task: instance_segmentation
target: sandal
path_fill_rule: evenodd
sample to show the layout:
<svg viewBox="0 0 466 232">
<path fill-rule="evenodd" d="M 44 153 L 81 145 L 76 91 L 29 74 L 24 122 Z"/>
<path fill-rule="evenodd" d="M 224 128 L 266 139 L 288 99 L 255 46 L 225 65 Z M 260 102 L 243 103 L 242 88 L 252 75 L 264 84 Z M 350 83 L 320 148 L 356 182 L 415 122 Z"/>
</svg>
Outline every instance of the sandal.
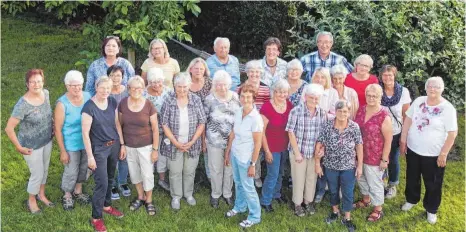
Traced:
<svg viewBox="0 0 466 232">
<path fill-rule="evenodd" d="M 375 222 L 381 219 L 384 215 L 382 211 L 383 210 L 379 211 L 375 209 L 374 209 L 367 218 L 367 221 L 374 222 Z"/>
<path fill-rule="evenodd" d="M 371 202 L 365 202 L 362 198 L 361 200 L 353 204 L 353 207 L 357 209 L 366 208 L 370 206 L 371 204 Z"/>
<path fill-rule="evenodd" d="M 154 216 L 156 213 L 155 205 L 151 202 L 146 202 L 145 204 L 146 212 L 149 214 L 147 215 Z"/>
<path fill-rule="evenodd" d="M 133 200 L 130 204 L 130 209 L 131 211 L 135 211 L 139 209 L 143 204 L 143 201 L 138 199 Z"/>
<path fill-rule="evenodd" d="M 34 211 L 32 210 L 31 209 L 29 204 L 29 200 L 25 200 L 24 202 L 28 211 L 32 214 L 37 215 L 37 214 L 41 214 L 41 212 L 42 212 L 40 208 L 39 209 Z"/>
<path fill-rule="evenodd" d="M 36 199 L 40 201 L 45 205 L 49 207 L 55 207 L 55 204 L 54 203 L 50 201 L 47 203 L 42 200 L 39 195 L 36 195 Z"/>
</svg>

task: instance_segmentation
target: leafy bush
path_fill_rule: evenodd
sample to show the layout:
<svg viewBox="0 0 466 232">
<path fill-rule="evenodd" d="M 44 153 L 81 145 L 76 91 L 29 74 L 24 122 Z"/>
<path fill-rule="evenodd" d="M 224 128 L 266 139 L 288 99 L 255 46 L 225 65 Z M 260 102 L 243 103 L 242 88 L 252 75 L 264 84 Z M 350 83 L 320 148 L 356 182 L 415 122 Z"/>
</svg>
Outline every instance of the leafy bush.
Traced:
<svg viewBox="0 0 466 232">
<path fill-rule="evenodd" d="M 297 3 L 290 12 L 290 16 L 294 18 L 295 24 L 289 31 L 294 41 L 288 47 L 287 56 L 298 56 L 316 50 L 315 36 L 319 31 L 324 30 L 332 32 L 334 36 L 334 50 L 346 56 L 350 60 L 354 60 L 359 54 L 370 54 L 374 60 L 374 67 L 377 71 L 383 64 L 392 64 L 398 67 L 400 72 L 399 80 L 409 88 L 414 96 L 424 95 L 424 81 L 431 76 L 442 76 L 445 82 L 445 97 L 453 103 L 460 112 L 464 110 L 463 100 L 465 95 L 464 81 L 465 73 L 464 62 L 465 58 L 464 43 L 465 20 L 464 16 L 465 4 L 459 1 L 443 1 L 409 2 L 379 1 L 375 2 L 363 1 L 350 2 L 324 1 L 306 1 L 302 3 Z"/>
</svg>

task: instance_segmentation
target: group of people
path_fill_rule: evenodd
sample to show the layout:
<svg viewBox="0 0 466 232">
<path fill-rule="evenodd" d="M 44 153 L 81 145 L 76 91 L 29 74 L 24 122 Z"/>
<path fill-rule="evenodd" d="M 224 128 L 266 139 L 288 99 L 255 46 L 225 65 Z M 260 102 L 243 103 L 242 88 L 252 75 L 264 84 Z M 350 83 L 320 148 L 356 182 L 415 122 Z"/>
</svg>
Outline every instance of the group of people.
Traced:
<svg viewBox="0 0 466 232">
<path fill-rule="evenodd" d="M 422 175 L 426 190 L 423 202 L 428 222 L 434 224 L 440 203 L 446 160 L 457 134 L 456 109 L 442 95 L 444 83 L 441 77 L 430 77 L 425 84 L 426 96 L 417 97 L 412 103 L 408 89 L 397 82 L 397 68 L 390 65 L 383 66 L 378 77 L 370 73 L 374 63 L 370 55 L 361 55 L 351 64 L 342 56 L 332 52 L 333 36 L 328 32 L 320 32 L 316 37 L 317 51 L 287 62 L 279 58 L 282 47 L 278 38 L 269 38 L 264 42 L 265 55 L 262 59 L 249 61 L 245 67 L 247 79 L 242 85 L 240 79 L 240 65 L 237 58 L 229 54 L 230 41 L 226 38 L 217 38 L 214 42 L 215 54 L 206 60 L 199 58 L 192 60 L 185 72 L 181 72 L 178 62 L 170 56 L 164 40 L 155 39 L 150 43 L 148 59 L 143 63 L 141 76 L 137 76 L 130 62 L 121 57 L 122 45 L 118 37 L 110 36 L 104 39 L 101 47 L 102 57 L 91 64 L 87 73 L 85 87 L 83 74 L 73 69 L 66 74 L 64 80 L 67 92 L 58 99 L 53 114 L 48 90 L 44 89 L 45 77 L 43 70 L 34 68 L 26 73 L 25 82 L 28 91 L 16 103 L 5 130 L 9 138 L 28 165 L 31 174 L 27 189 L 29 196 L 25 203 L 32 214 L 41 213 L 38 201 L 49 207 L 56 206 L 46 196 L 45 189 L 54 135 L 60 151 L 60 160 L 64 166 L 61 188 L 64 193 L 62 203 L 65 210 L 73 209 L 75 201 L 92 204 L 91 224 L 96 231 L 106 231 L 102 213 L 121 218 L 125 214 L 112 206 L 112 199 L 131 195 L 131 189 L 127 183 L 128 175 L 138 194 L 128 207 L 132 212 L 144 206 L 149 215 L 156 215 L 152 192 L 155 184 L 154 171 L 159 175 L 157 183 L 172 195 L 171 208 L 179 210 L 182 197 L 191 206 L 196 205 L 194 194 L 194 180 L 200 154 L 204 154 L 206 172 L 211 184 L 210 205 L 218 209 L 221 197 L 232 209 L 224 214 L 228 218 L 249 210 L 249 216 L 239 224 L 243 229 L 261 222 L 261 207 L 266 213 L 273 212 L 272 201 L 281 204 L 288 202 L 281 192 L 283 179 L 288 170 L 292 181 L 292 199 L 295 214 L 300 217 L 314 214 L 327 189 L 332 207 L 326 222 L 331 223 L 339 219 L 351 231 L 357 229 L 351 219 L 351 210 L 374 206 L 366 220 L 375 222 L 382 219 L 384 199 L 396 197 L 400 170 L 399 155 L 406 155 L 407 165 L 404 212 L 419 203 Z M 88 169 L 92 170 L 95 183 L 92 198 L 81 190 L 88 176 Z M 353 199 L 356 182 L 363 198 L 357 201 Z M 261 180 L 261 160 L 266 164 L 266 176 Z M 383 184 L 388 177 L 388 185 Z"/>
</svg>

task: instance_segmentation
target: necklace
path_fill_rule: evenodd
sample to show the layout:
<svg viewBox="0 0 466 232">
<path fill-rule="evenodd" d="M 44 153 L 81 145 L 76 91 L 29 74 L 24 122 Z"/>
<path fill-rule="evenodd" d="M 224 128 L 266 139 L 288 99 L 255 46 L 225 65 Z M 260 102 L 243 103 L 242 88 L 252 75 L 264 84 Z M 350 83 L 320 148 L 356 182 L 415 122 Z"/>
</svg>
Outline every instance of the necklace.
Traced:
<svg viewBox="0 0 466 232">
<path fill-rule="evenodd" d="M 273 65 L 269 65 L 266 59 L 266 65 L 271 68 L 276 67 L 278 62 L 278 60 L 275 60 L 275 64 Z"/>
<path fill-rule="evenodd" d="M 279 104 L 274 100 L 273 99 L 273 104 L 280 110 L 284 110 L 286 107 L 286 102 L 283 104 Z"/>
</svg>

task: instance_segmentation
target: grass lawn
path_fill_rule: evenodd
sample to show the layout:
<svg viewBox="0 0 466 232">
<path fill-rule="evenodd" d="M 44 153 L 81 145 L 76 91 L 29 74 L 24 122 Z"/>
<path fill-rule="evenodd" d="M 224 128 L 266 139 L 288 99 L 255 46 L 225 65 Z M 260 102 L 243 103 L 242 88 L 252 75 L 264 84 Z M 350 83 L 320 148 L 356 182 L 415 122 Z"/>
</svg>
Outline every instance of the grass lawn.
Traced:
<svg viewBox="0 0 466 232">
<path fill-rule="evenodd" d="M 84 48 L 82 44 L 85 38 L 78 32 L 11 18 L 3 18 L 1 23 L 2 61 L 1 96 L 2 130 L 1 197 L 2 195 L 1 213 L 2 231 L 91 231 L 88 221 L 91 214 L 91 205 L 83 206 L 77 204 L 75 210 L 65 212 L 59 204 L 54 208 L 46 208 L 42 214 L 34 216 L 27 212 L 23 203 L 27 196 L 26 188 L 29 172 L 24 160 L 11 144 L 3 130 L 15 103 L 25 92 L 24 75 L 28 69 L 35 67 L 44 68 L 46 77 L 46 88 L 50 90 L 52 103 L 65 91 L 62 79 L 67 71 L 74 68 L 74 63 L 79 57 L 78 52 Z M 195 196 L 198 202 L 198 206 L 190 207 L 183 200 L 180 212 L 173 212 L 170 208 L 170 195 L 155 187 L 154 198 L 158 210 L 156 217 L 149 217 L 143 209 L 133 213 L 128 211 L 129 199 L 124 199 L 114 202 L 115 206 L 123 210 L 126 216 L 119 220 L 105 216 L 108 231 L 239 231 L 238 224 L 245 216 L 238 216 L 232 219 L 225 219 L 223 215 L 228 209 L 224 203 L 216 210 L 210 207 L 209 202 L 210 189 L 202 184 L 196 184 Z M 443 200 L 440 208 L 438 224 L 432 226 L 426 222 L 422 202 L 409 212 L 401 212 L 400 207 L 404 201 L 405 162 L 402 157 L 401 183 L 398 196 L 394 199 L 386 201 L 384 210 L 385 216 L 380 222 L 372 223 L 365 222 L 369 209 L 353 212 L 353 220 L 360 231 L 464 231 L 465 225 L 465 189 L 464 162 L 448 162 L 444 183 Z M 331 209 L 327 200 L 317 206 L 317 212 L 314 216 L 296 218 L 288 205 L 276 206 L 274 214 L 263 214 L 261 224 L 251 229 L 251 231 L 346 231 L 339 222 L 329 226 L 323 221 Z M 50 199 L 60 204 L 61 194 L 60 185 L 63 168 L 59 160 L 58 148 L 55 143 L 52 155 L 48 178 L 47 193 Z M 190 56 L 194 56 L 179 49 L 169 48 L 173 58 L 183 57 L 180 68 L 185 69 Z M 94 184 L 92 179 L 85 187 L 90 194 Z M 291 192 L 285 187 L 285 192 L 290 199 Z"/>
</svg>

